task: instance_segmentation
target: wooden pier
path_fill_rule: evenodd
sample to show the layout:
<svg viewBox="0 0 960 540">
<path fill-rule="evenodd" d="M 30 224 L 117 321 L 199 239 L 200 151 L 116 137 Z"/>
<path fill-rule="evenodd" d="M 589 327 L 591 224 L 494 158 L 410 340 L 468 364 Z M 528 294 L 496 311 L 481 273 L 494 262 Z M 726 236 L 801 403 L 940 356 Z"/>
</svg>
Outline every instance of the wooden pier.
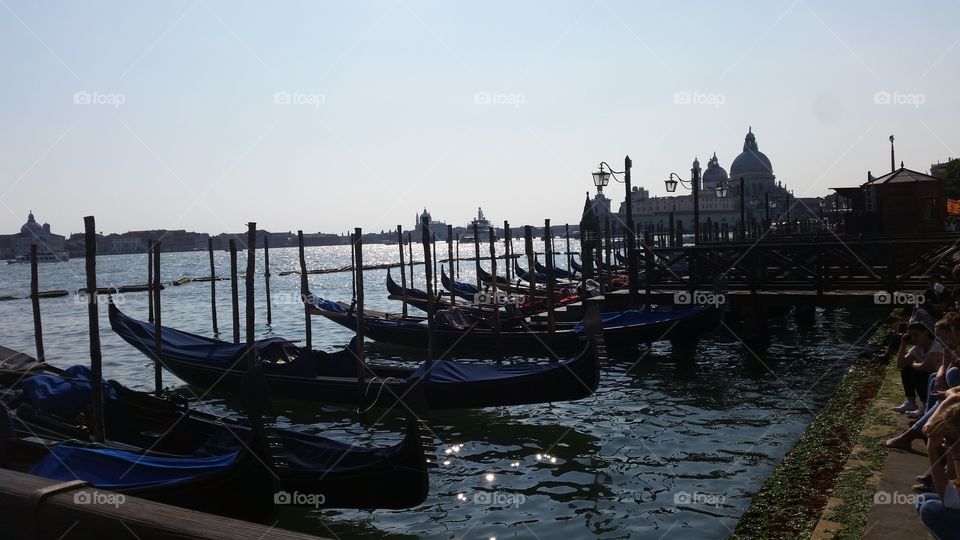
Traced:
<svg viewBox="0 0 960 540">
<path fill-rule="evenodd" d="M 82 482 L 70 482 L 60 483 L 24 473 L 0 469 L 0 519 L 4 523 L 2 537 L 9 540 L 21 540 L 73 538 L 102 540 L 114 538 L 164 539 L 257 540 L 262 539 L 291 540 L 315 540 L 320 537 L 287 531 L 270 526 L 221 517 L 92 488 Z M 94 492 L 98 500 L 111 501 L 117 504 L 100 504 L 94 498 Z"/>
</svg>

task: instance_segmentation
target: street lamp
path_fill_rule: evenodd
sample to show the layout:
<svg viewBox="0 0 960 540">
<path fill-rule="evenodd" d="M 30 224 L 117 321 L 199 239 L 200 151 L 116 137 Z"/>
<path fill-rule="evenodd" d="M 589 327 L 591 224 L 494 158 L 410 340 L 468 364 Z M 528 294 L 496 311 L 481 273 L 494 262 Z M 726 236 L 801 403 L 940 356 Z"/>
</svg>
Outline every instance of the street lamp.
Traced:
<svg viewBox="0 0 960 540">
<path fill-rule="evenodd" d="M 636 306 L 638 302 L 638 281 L 635 251 L 635 235 L 632 206 L 631 170 L 632 162 L 627 155 L 624 160 L 624 170 L 618 172 L 605 162 L 600 163 L 596 172 L 592 173 L 594 184 L 599 189 L 603 186 L 607 185 L 611 176 L 618 182 L 624 183 L 626 192 L 625 209 L 625 217 L 627 232 L 628 281 L 629 291 L 629 302 L 631 307 Z M 624 175 L 623 182 L 617 178 L 618 173 Z"/>
<path fill-rule="evenodd" d="M 699 246 L 700 240 L 699 201 L 700 179 L 700 165 L 698 159 L 695 158 L 692 165 L 691 172 L 691 180 L 688 182 L 675 173 L 671 172 L 665 182 L 665 186 L 668 192 L 675 192 L 677 187 L 678 183 L 684 187 L 691 190 L 693 195 L 694 215 L 694 244 Z"/>
<path fill-rule="evenodd" d="M 592 174 L 594 184 L 597 189 L 598 193 L 602 193 L 604 187 L 609 184 L 609 180 L 611 173 L 604 170 L 603 167 L 604 164 L 602 162 L 600 169 Z"/>
<path fill-rule="evenodd" d="M 716 188 L 716 194 L 717 198 L 726 198 L 728 191 L 728 187 L 727 182 L 720 182 Z"/>
</svg>

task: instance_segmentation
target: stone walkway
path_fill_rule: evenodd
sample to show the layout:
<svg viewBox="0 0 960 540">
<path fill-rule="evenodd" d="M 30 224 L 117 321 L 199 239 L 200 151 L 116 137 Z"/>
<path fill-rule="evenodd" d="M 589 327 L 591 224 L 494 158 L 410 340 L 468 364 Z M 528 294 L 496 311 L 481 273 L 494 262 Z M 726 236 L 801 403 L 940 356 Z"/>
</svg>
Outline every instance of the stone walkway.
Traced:
<svg viewBox="0 0 960 540">
<path fill-rule="evenodd" d="M 914 440 L 911 452 L 899 450 L 890 450 L 866 524 L 864 540 L 909 539 L 924 539 L 929 537 L 927 530 L 920 522 L 914 506 L 916 494 L 910 487 L 917 483 L 915 477 L 926 472 L 929 468 L 925 442 L 921 440 Z M 901 433 L 908 428 L 911 421 L 902 414 L 895 433 Z"/>
</svg>

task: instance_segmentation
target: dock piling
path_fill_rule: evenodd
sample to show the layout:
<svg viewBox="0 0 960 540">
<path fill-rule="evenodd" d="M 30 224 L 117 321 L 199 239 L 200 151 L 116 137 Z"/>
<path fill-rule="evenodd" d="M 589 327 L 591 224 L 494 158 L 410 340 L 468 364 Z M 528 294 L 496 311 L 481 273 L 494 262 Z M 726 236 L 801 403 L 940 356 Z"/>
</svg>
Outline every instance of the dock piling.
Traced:
<svg viewBox="0 0 960 540">
<path fill-rule="evenodd" d="M 401 225 L 397 225 L 397 241 L 399 249 L 399 256 L 402 292 L 402 315 L 405 320 L 408 314 L 407 300 L 406 275 L 404 256 L 403 238 Z"/>
<path fill-rule="evenodd" d="M 267 324 L 268 326 L 272 325 L 272 307 L 270 285 L 270 274 L 269 251 L 269 236 L 265 234 L 264 237 L 264 249 L 265 271 L 264 275 L 266 303 L 267 307 Z"/>
<path fill-rule="evenodd" d="M 92 378 L 92 418 L 90 423 L 95 441 L 102 443 L 105 439 L 103 411 L 102 361 L 99 328 L 98 299 L 96 281 L 96 256 L 97 252 L 95 218 L 87 215 L 84 219 L 85 231 L 85 260 L 89 331 L 91 372 Z"/>
<path fill-rule="evenodd" d="M 154 374 L 155 382 L 155 393 L 159 396 L 163 390 L 161 364 L 162 352 L 161 329 L 161 303 L 160 252 L 162 245 L 160 241 L 153 242 L 153 252 L 152 257 L 153 267 L 153 278 L 152 291 L 147 295 L 152 295 L 152 304 L 154 307 L 154 322 L 155 340 L 154 344 L 155 350 Z"/>
<path fill-rule="evenodd" d="M 491 284 L 491 292 L 493 312 L 494 332 L 495 358 L 499 364 L 502 360 L 502 346 L 500 316 L 500 304 L 497 286 L 497 267 L 495 245 L 495 232 L 492 226 L 489 229 L 489 243 L 492 281 Z"/>
<path fill-rule="evenodd" d="M 147 285 L 148 297 L 148 322 L 154 322 L 154 310 L 152 289 L 154 281 L 153 274 L 153 247 L 154 241 L 148 238 L 147 243 L 148 248 L 147 251 L 148 275 Z"/>
<path fill-rule="evenodd" d="M 213 331 L 214 335 L 219 335 L 217 316 L 216 297 L 216 283 L 217 279 L 214 259 L 213 240 L 212 238 L 208 238 L 208 245 L 209 261 L 211 278 L 210 282 L 211 286 L 211 311 Z"/>
<path fill-rule="evenodd" d="M 236 244 L 236 239 L 229 239 L 231 287 L 232 316 L 233 334 L 233 340 L 235 344 L 240 344 L 240 339 L 239 302 L 238 285 L 237 253 Z"/>
<path fill-rule="evenodd" d="M 306 349 L 312 349 L 312 326 L 309 308 L 308 299 L 309 290 L 307 268 L 306 267 L 303 231 L 298 229 L 298 244 L 300 271 L 301 293 L 301 299 L 304 305 Z"/>
<path fill-rule="evenodd" d="M 357 366 L 358 392 L 358 410 L 362 415 L 365 408 L 365 395 L 364 391 L 365 371 L 364 342 L 364 297 L 362 239 L 362 228 L 356 227 L 353 236 L 353 244 L 355 277 L 356 299 L 357 305 L 355 351 Z"/>
<path fill-rule="evenodd" d="M 428 360 L 434 360 L 435 345 L 434 324 L 435 307 L 434 300 L 434 294 L 431 276 L 431 263 L 430 240 L 428 228 L 429 223 L 427 218 L 422 218 L 421 224 L 422 234 L 422 241 L 424 252 L 425 279 L 427 296 L 428 297 L 427 306 L 428 337 L 427 350 Z"/>
<path fill-rule="evenodd" d="M 30 297 L 32 306 L 35 344 L 37 357 L 38 362 L 45 362 L 39 297 L 37 244 L 31 244 L 30 258 L 31 268 L 31 272 Z"/>
</svg>

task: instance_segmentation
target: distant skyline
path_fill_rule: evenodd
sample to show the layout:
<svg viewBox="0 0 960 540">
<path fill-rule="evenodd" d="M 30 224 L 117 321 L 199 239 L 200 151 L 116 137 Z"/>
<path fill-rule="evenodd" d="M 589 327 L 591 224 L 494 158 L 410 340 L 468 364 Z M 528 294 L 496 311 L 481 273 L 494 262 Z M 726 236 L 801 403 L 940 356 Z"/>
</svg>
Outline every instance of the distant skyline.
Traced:
<svg viewBox="0 0 960 540">
<path fill-rule="evenodd" d="M 439 3 L 408 0 L 331 3 L 242 4 L 210 0 L 162 2 L 35 2 L 4 0 L 0 3 L 0 57 L 5 72 L 0 93 L 0 235 L 17 232 L 31 210 L 60 234 L 82 231 L 82 216 L 96 215 L 98 230 L 182 229 L 213 234 L 240 231 L 251 220 L 264 229 L 339 232 L 358 226 L 373 232 L 411 224 L 425 206 L 436 219 L 464 226 L 480 206 L 495 225 L 577 222 L 597 163 L 605 160 L 618 169 L 627 153 L 633 160 L 633 182 L 661 196 L 670 171 L 687 178 L 694 156 L 704 163 L 715 152 L 725 170 L 740 152 L 749 125 L 778 178 L 801 196 L 818 196 L 890 171 L 888 135 L 896 135 L 897 163 L 925 173 L 932 163 L 960 156 L 960 36 L 960 4 L 944 1 L 909 4 L 887 1 L 858 5 L 817 1 L 641 3 L 624 1 Z M 624 187 L 612 182 L 605 192 L 618 204 Z"/>
</svg>

